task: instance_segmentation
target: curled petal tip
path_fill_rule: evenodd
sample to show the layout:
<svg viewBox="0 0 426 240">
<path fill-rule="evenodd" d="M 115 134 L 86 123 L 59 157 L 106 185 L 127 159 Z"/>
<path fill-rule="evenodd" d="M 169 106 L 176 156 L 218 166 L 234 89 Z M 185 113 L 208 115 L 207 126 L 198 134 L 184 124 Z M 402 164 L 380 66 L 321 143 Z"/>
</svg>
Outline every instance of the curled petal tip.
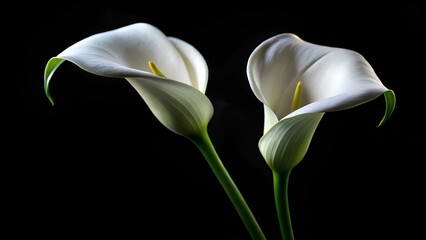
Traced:
<svg viewBox="0 0 426 240">
<path fill-rule="evenodd" d="M 50 102 L 52 107 L 54 106 L 54 102 L 52 98 L 50 97 L 48 98 Z"/>
<path fill-rule="evenodd" d="M 393 112 L 395 107 L 396 102 L 396 98 L 395 94 L 393 90 L 387 90 L 384 94 L 385 99 L 386 103 L 386 108 L 385 113 L 382 119 L 376 127 L 377 128 L 379 128 L 381 126 L 389 119 Z"/>
</svg>

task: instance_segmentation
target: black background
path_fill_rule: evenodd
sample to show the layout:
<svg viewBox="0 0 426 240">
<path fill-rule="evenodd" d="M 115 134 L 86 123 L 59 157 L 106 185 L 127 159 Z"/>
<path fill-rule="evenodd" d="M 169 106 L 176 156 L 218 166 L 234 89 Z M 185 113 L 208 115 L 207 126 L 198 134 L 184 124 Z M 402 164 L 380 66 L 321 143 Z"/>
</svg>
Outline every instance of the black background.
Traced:
<svg viewBox="0 0 426 240">
<path fill-rule="evenodd" d="M 325 114 L 315 134 L 309 150 L 303 161 L 292 172 L 289 191 L 294 233 L 297 240 L 322 239 L 420 239 L 425 236 L 421 229 L 424 224 L 423 200 L 424 180 L 422 167 L 423 125 L 422 89 L 424 78 L 424 10 L 417 4 L 406 2 L 375 7 L 365 3 L 313 4 L 269 3 L 263 1 L 236 7 L 217 3 L 170 5 L 163 3 L 106 3 L 93 7 L 83 4 L 40 6 L 38 10 L 20 7 L 13 18 L 3 20 L 6 42 L 4 51 L 13 53 L 7 59 L 5 83 L 12 83 L 11 87 L 3 87 L 3 164 L 6 204 L 8 228 L 15 235 L 60 239 L 83 237 L 125 239 L 251 239 L 228 198 L 196 147 L 191 142 L 169 131 L 154 117 L 138 94 L 125 80 L 94 76 L 66 62 L 55 73 L 50 87 L 56 106 L 51 106 L 43 91 L 43 71 L 48 60 L 79 40 L 94 34 L 138 22 L 147 22 L 161 29 L 166 35 L 180 38 L 196 47 L 205 58 L 209 67 L 209 81 L 206 94 L 213 103 L 215 112 L 209 126 L 209 132 L 218 153 L 251 208 L 268 239 L 279 239 L 280 234 L 274 207 L 271 172 L 258 151 L 257 143 L 262 134 L 263 122 L 263 108 L 250 89 L 246 75 L 246 66 L 249 55 L 263 41 L 277 34 L 291 32 L 307 41 L 323 45 L 352 49 L 360 53 L 370 62 L 385 86 L 396 91 L 397 102 L 394 114 L 382 128 L 375 127 L 383 115 L 385 104 L 383 96 L 351 110 Z"/>
</svg>

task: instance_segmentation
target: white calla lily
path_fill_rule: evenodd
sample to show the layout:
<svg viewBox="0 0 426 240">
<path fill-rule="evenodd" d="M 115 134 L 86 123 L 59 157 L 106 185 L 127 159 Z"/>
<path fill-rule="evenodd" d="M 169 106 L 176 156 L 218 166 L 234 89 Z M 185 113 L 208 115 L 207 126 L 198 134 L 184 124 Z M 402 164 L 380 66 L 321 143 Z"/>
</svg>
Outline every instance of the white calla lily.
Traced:
<svg viewBox="0 0 426 240">
<path fill-rule="evenodd" d="M 160 122 L 171 131 L 188 138 L 197 146 L 203 155 L 239 214 L 242 220 L 253 239 L 258 240 L 265 240 L 264 235 L 246 202 L 221 161 L 208 135 L 207 126 L 213 114 L 213 106 L 205 94 L 208 80 L 208 67 L 202 55 L 191 45 L 179 39 L 172 37 L 168 37 L 155 27 L 145 23 L 136 23 L 118 29 L 96 34 L 82 40 L 67 48 L 57 56 L 50 59 L 45 67 L 44 80 L 45 93 L 51 102 L 53 102 L 49 89 L 49 84 L 55 71 L 65 61 L 71 62 L 87 72 L 100 76 L 126 79 L 137 91 Z"/>
<path fill-rule="evenodd" d="M 172 131 L 180 135 L 189 136 L 205 130 L 213 114 L 213 108 L 211 103 L 205 95 L 208 79 L 208 67 L 202 55 L 191 45 L 179 39 L 172 37 L 168 37 L 155 27 L 146 23 L 135 23 L 118 29 L 96 34 L 79 41 L 48 61 L 45 70 L 44 83 L 46 95 L 53 104 L 52 98 L 49 89 L 49 84 L 55 71 L 65 61 L 71 62 L 86 71 L 99 76 L 122 78 L 126 79 L 137 91 L 147 104 L 153 113 L 162 124 Z M 160 75 L 150 68 L 150 62 L 154 63 L 164 75 Z"/>
<path fill-rule="evenodd" d="M 315 131 L 323 116 L 326 112 L 337 111 L 351 108 L 370 101 L 384 94 L 386 101 L 386 109 L 385 114 L 378 126 L 384 123 L 391 115 L 395 106 L 395 97 L 394 92 L 384 86 L 368 62 L 358 53 L 350 50 L 317 45 L 305 41 L 293 34 L 285 33 L 273 37 L 263 42 L 253 51 L 248 60 L 247 73 L 250 85 L 255 95 L 264 105 L 264 134 L 259 141 L 259 150 L 272 171 L 276 209 L 283 240 L 294 240 L 288 200 L 288 184 L 291 171 L 305 156 Z"/>
<path fill-rule="evenodd" d="M 259 142 L 259 148 L 271 168 L 275 170 L 289 170 L 301 161 L 307 150 L 315 130 L 325 112 L 337 111 L 351 108 L 370 101 L 384 93 L 387 103 L 386 113 L 379 126 L 392 114 L 395 103 L 395 98 L 393 91 L 384 86 L 370 65 L 363 56 L 356 52 L 346 49 L 323 46 L 306 42 L 294 34 L 284 33 L 275 36 L 263 42 L 253 51 L 248 60 L 247 73 L 250 85 L 255 95 L 264 105 L 265 114 L 264 129 L 264 135 Z M 299 106 L 295 109 L 293 105 L 296 101 Z M 299 83 L 303 84 L 296 92 Z"/>
</svg>

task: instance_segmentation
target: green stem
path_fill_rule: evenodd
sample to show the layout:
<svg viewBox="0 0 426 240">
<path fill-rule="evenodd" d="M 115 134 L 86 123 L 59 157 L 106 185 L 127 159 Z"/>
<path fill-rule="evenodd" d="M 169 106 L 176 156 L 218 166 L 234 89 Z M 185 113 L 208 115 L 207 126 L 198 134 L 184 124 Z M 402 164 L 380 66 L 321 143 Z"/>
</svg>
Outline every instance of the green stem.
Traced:
<svg viewBox="0 0 426 240">
<path fill-rule="evenodd" d="M 273 181 L 275 197 L 276 208 L 282 237 L 283 240 L 294 240 L 293 230 L 292 227 L 290 213 L 288 198 L 288 185 L 290 173 L 292 171 L 287 171 L 283 172 L 273 171 Z"/>
<path fill-rule="evenodd" d="M 206 130 L 199 135 L 193 136 L 189 138 L 199 149 L 207 161 L 210 167 L 219 181 L 241 218 L 251 236 L 253 240 L 266 240 L 266 238 L 257 222 L 248 205 L 223 164 L 218 155 L 214 147 Z"/>
</svg>

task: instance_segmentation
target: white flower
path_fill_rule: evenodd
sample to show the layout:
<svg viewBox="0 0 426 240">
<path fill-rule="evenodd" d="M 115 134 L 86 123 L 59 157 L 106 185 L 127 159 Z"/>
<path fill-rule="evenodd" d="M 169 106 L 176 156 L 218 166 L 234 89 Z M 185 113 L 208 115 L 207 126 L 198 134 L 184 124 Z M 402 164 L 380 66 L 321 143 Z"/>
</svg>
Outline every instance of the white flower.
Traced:
<svg viewBox="0 0 426 240">
<path fill-rule="evenodd" d="M 55 57 L 51 58 L 46 65 L 44 80 L 46 94 L 53 105 L 53 101 L 49 89 L 49 84 L 56 69 L 65 61 L 72 62 L 84 70 L 93 74 L 101 76 L 126 79 L 136 90 L 147 104 L 153 113 L 162 124 L 172 131 L 180 135 L 189 136 L 204 131 L 213 114 L 213 106 L 205 95 L 208 79 L 208 67 L 202 55 L 191 45 L 179 39 L 167 36 L 154 26 L 144 23 L 136 23 L 121 28 L 93 35 L 82 40 L 69 47 Z"/>
<path fill-rule="evenodd" d="M 264 125 L 264 134 L 259 143 L 259 149 L 270 167 L 275 170 L 283 171 L 290 170 L 301 161 L 305 154 L 315 131 L 324 113 L 352 108 L 370 101 L 383 94 L 385 95 L 387 106 L 385 115 L 379 125 L 389 118 L 395 106 L 395 96 L 393 91 L 384 86 L 368 62 L 358 53 L 350 50 L 317 45 L 304 41 L 294 34 L 284 33 L 266 40 L 255 49 L 249 58 L 247 68 L 248 80 L 255 95 L 264 105 L 265 120 Z"/>
</svg>

